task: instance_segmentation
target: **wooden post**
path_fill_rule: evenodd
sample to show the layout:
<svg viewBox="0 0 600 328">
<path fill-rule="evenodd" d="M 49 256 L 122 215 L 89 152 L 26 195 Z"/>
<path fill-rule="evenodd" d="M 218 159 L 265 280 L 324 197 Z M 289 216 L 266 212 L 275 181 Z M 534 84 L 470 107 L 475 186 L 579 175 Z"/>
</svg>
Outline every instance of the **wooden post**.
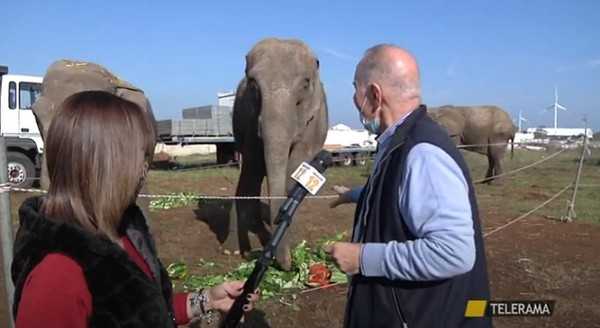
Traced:
<svg viewBox="0 0 600 328">
<path fill-rule="evenodd" d="M 585 154 L 587 150 L 587 120 L 588 119 L 584 118 L 585 125 L 584 134 L 583 146 L 577 172 L 573 189 L 573 192 L 571 200 L 568 205 L 567 212 L 565 217 L 563 217 L 563 221 L 570 222 L 576 218 L 575 205 L 577 192 L 579 185 L 582 170 L 585 157 Z"/>
<path fill-rule="evenodd" d="M 13 328 L 14 326 L 14 319 L 12 315 L 12 310 L 14 290 L 14 286 L 12 282 L 10 269 L 13 256 L 13 234 L 10 204 L 10 196 L 8 192 L 0 190 L 0 238 L 2 250 L 3 266 L 3 271 L 9 318 L 8 327 Z M 8 184 L 8 168 L 6 146 L 4 137 L 0 135 L 0 185 Z"/>
</svg>

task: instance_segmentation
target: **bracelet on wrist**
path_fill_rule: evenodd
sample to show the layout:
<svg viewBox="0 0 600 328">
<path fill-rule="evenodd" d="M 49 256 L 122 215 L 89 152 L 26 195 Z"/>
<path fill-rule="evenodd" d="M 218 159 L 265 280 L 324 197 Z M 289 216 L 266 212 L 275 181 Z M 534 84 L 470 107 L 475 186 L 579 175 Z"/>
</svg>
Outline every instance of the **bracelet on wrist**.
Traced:
<svg viewBox="0 0 600 328">
<path fill-rule="evenodd" d="M 215 312 L 213 309 L 208 309 L 209 300 L 208 290 L 202 289 L 197 292 L 191 293 L 190 298 L 190 305 L 191 313 L 192 317 L 198 317 L 208 323 L 212 323 L 214 318 Z"/>
</svg>

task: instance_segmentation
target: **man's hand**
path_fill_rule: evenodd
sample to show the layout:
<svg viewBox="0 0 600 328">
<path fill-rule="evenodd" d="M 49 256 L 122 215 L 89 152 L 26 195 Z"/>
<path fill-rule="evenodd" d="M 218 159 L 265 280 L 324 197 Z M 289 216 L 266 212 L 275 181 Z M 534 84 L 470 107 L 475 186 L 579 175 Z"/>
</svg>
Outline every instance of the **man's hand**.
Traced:
<svg viewBox="0 0 600 328">
<path fill-rule="evenodd" d="M 333 190 L 338 194 L 338 198 L 334 200 L 330 203 L 330 208 L 334 208 L 341 204 L 350 203 L 352 202 L 350 195 L 350 193 L 351 189 L 347 187 L 338 185 L 334 185 Z"/>
<path fill-rule="evenodd" d="M 360 266 L 360 262 L 361 244 L 357 243 L 337 242 L 325 247 L 325 251 L 330 254 L 336 263 L 342 271 L 348 274 L 355 274 L 359 273 Z"/>
</svg>

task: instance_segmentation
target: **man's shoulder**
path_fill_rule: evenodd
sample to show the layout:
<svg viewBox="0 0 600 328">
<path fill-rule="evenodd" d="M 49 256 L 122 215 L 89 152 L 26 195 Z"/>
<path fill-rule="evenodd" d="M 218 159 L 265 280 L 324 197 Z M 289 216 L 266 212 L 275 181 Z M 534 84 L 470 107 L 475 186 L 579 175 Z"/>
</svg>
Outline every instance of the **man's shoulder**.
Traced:
<svg viewBox="0 0 600 328">
<path fill-rule="evenodd" d="M 436 145 L 443 149 L 445 147 L 452 145 L 454 145 L 448 134 L 444 128 L 439 125 L 432 120 L 426 117 L 417 122 L 409 135 L 409 139 L 415 144 L 422 143 L 424 142 Z"/>
<path fill-rule="evenodd" d="M 406 159 L 407 167 L 415 166 L 416 165 L 431 168 L 451 167 L 459 169 L 459 166 L 449 153 L 436 144 L 428 142 L 418 142 L 408 151 Z"/>
</svg>

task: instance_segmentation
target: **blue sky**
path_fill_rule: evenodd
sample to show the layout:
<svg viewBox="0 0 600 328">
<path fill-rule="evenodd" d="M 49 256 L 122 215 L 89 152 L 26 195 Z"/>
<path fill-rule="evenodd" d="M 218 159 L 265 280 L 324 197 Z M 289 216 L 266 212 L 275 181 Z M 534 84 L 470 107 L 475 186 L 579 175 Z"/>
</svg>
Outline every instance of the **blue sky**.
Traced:
<svg viewBox="0 0 600 328">
<path fill-rule="evenodd" d="M 476 1 L 228 1 L 8 1 L 3 3 L 3 30 L 0 39 L 0 64 L 9 66 L 12 73 L 43 75 L 50 63 L 63 57 L 98 62 L 146 91 L 159 118 L 179 118 L 183 107 L 216 103 L 216 92 L 234 89 L 243 74 L 245 53 L 260 39 L 270 36 L 302 38 L 315 52 L 321 61 L 321 75 L 328 94 L 331 124 L 342 122 L 358 128 L 359 123 L 352 100 L 352 80 L 355 66 L 366 48 L 381 42 L 394 43 L 409 49 L 416 55 L 421 66 L 424 103 L 432 106 L 445 104 L 464 105 L 489 104 L 499 105 L 516 116 L 520 109 L 529 120 L 529 126 L 552 125 L 553 113 L 543 111 L 553 100 L 554 85 L 558 86 L 561 103 L 570 109 L 559 114 L 559 125 L 563 127 L 581 127 L 583 114 L 587 114 L 592 127 L 600 131 L 600 1 L 552 1 L 548 0 Z"/>
</svg>

